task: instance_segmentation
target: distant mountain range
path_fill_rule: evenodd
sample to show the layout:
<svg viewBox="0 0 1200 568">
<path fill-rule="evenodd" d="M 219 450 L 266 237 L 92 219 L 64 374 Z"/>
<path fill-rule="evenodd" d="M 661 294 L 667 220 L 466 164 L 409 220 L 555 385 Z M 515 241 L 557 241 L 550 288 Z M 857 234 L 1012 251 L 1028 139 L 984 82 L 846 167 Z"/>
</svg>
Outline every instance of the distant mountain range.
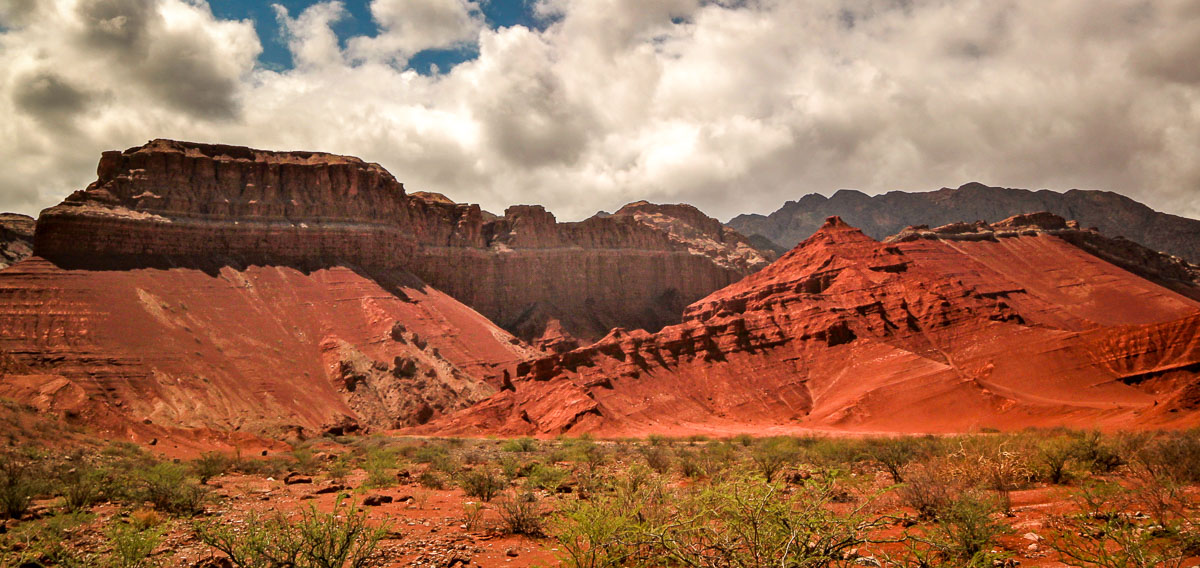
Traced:
<svg viewBox="0 0 1200 568">
<path fill-rule="evenodd" d="M 806 195 L 798 201 L 789 201 L 771 215 L 748 214 L 735 217 L 726 224 L 753 240 L 757 234 L 788 250 L 814 233 L 829 216 L 838 216 L 870 236 L 879 239 L 895 234 L 911 225 L 936 226 L 955 222 L 980 220 L 994 222 L 1022 213 L 1046 211 L 1077 221 L 1084 227 L 1094 227 L 1107 236 L 1122 236 L 1150 248 L 1178 256 L 1194 263 L 1200 263 L 1200 221 L 1159 212 L 1137 201 L 1113 192 L 1090 190 L 1071 190 L 1063 193 L 1047 190 L 1036 191 L 988 186 L 980 183 L 969 183 L 956 189 L 946 188 L 929 192 L 894 192 L 873 196 L 854 190 L 840 190 L 831 197 L 815 194 Z"/>
</svg>

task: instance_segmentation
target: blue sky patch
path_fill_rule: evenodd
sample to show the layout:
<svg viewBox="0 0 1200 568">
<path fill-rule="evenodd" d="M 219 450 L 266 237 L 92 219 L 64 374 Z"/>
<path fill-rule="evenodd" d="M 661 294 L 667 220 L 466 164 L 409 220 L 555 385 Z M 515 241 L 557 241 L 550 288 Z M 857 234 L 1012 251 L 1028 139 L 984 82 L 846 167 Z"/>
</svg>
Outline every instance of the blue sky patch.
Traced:
<svg viewBox="0 0 1200 568">
<path fill-rule="evenodd" d="M 290 16 L 295 17 L 320 0 L 277 0 L 273 2 L 257 0 L 209 0 L 213 14 L 222 19 L 239 20 L 249 19 L 253 21 L 263 49 L 258 61 L 263 67 L 276 70 L 286 70 L 293 67 L 293 61 L 272 5 L 279 4 L 286 8 Z M 547 24 L 533 15 L 533 0 L 491 0 L 481 3 L 481 9 L 490 28 L 496 28 L 520 25 L 534 29 L 542 29 Z M 342 0 L 346 12 L 345 16 L 331 27 L 344 47 L 349 38 L 357 36 L 375 36 L 378 32 L 377 25 L 372 21 L 369 9 L 369 0 Z M 474 45 L 458 49 L 427 50 L 414 55 L 407 66 L 423 74 L 433 74 L 436 65 L 437 72 L 445 72 L 460 63 L 476 58 L 479 52 Z"/>
</svg>

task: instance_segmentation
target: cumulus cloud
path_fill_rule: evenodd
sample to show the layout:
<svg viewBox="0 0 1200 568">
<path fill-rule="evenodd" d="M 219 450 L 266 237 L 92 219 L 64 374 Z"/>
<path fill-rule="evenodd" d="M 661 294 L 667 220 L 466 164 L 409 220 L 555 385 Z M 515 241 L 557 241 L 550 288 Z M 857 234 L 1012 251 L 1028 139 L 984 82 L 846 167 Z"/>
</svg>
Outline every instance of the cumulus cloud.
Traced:
<svg viewBox="0 0 1200 568">
<path fill-rule="evenodd" d="M 219 20 L 202 0 L 11 0 L 0 7 L 0 103 L 0 154 L 10 166 L 0 173 L 0 208 L 28 211 L 51 204 L 91 180 L 100 150 L 130 146 L 161 136 L 287 149 L 312 149 L 352 154 L 381 163 L 414 190 L 436 191 L 498 211 L 513 203 L 543 203 L 563 218 L 578 218 L 637 199 L 690 202 L 723 219 L 745 211 L 769 211 L 806 193 L 849 187 L 870 192 L 935 189 L 974 180 L 1015 187 L 1112 189 L 1168 211 L 1200 218 L 1200 0 L 1053 0 L 815 0 L 804 2 L 781 0 L 539 0 L 542 29 L 488 27 L 477 3 L 465 0 L 372 0 L 375 34 L 339 39 L 331 27 L 347 13 L 340 1 L 317 2 L 296 13 L 276 8 L 296 67 L 280 71 L 254 66 L 261 45 L 250 22 Z M 404 64 L 421 50 L 465 48 L 479 56 L 435 75 L 419 75 Z"/>
</svg>

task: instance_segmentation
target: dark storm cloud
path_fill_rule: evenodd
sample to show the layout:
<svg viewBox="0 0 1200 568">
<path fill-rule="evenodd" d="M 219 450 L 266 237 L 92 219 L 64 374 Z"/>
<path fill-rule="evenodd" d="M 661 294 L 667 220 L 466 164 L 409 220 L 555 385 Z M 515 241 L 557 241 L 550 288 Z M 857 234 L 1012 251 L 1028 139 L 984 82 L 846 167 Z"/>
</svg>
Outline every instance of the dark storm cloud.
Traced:
<svg viewBox="0 0 1200 568">
<path fill-rule="evenodd" d="M 90 48 L 109 57 L 115 67 L 124 71 L 130 79 L 149 91 L 154 97 L 178 110 L 201 118 L 226 119 L 235 117 L 239 110 L 235 95 L 237 88 L 236 77 L 229 76 L 221 67 L 209 37 L 171 30 L 166 26 L 156 0 L 82 0 L 77 6 L 77 13 L 87 29 L 81 39 Z"/>
<path fill-rule="evenodd" d="M 40 71 L 18 79 L 12 91 L 13 102 L 17 108 L 25 114 L 37 120 L 47 127 L 62 130 L 73 129 L 71 121 L 88 107 L 90 100 L 89 94 L 65 81 L 62 77 L 48 71 Z"/>
</svg>

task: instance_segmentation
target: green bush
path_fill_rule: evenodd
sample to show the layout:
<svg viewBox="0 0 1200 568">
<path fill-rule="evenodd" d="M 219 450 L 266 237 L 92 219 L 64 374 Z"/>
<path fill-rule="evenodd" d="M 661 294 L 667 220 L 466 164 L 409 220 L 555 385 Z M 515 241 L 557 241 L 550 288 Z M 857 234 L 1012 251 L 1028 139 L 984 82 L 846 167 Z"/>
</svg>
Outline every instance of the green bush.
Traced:
<svg viewBox="0 0 1200 568">
<path fill-rule="evenodd" d="M 881 465 L 891 476 L 895 483 L 904 483 L 903 470 L 907 465 L 917 459 L 926 455 L 923 445 L 919 439 L 907 437 L 899 438 L 874 439 L 867 442 L 865 449 L 866 455 Z"/>
<path fill-rule="evenodd" d="M 996 538 L 1010 530 L 996 518 L 1002 507 L 991 496 L 978 492 L 965 492 L 937 514 L 933 530 L 922 540 L 938 553 L 958 566 L 984 568 L 993 566 L 993 562 L 1003 557 L 991 551 Z"/>
<path fill-rule="evenodd" d="M 362 466 L 367 474 L 366 484 L 368 487 L 379 488 L 389 487 L 397 483 L 393 472 L 397 466 L 397 456 L 392 450 L 379 449 L 368 452 Z"/>
<path fill-rule="evenodd" d="M 541 506 L 535 494 L 527 492 L 517 495 L 513 495 L 500 500 L 498 507 L 498 512 L 501 518 L 504 530 L 508 533 L 536 537 L 544 536 L 546 527 L 545 518 L 545 512 Z"/>
<path fill-rule="evenodd" d="M 444 489 L 446 481 L 438 472 L 431 470 L 427 470 L 418 475 L 417 480 L 418 484 L 425 488 L 439 490 Z"/>
<path fill-rule="evenodd" d="M 211 451 L 203 453 L 199 458 L 191 461 L 190 466 L 193 473 L 198 479 L 201 484 L 206 484 L 211 479 L 227 472 L 231 466 L 231 459 L 221 452 Z"/>
<path fill-rule="evenodd" d="M 523 453 L 528 453 L 538 451 L 538 442 L 532 438 L 526 437 L 524 438 L 517 438 L 508 440 L 502 445 L 501 449 L 506 452 Z"/>
<path fill-rule="evenodd" d="M 213 522 L 197 524 L 194 528 L 199 539 L 209 546 L 228 555 L 232 563 L 239 568 L 269 568 L 285 566 L 296 568 L 366 568 L 383 565 L 383 560 L 377 552 L 378 543 L 387 532 L 387 527 L 372 528 L 367 525 L 367 513 L 352 506 L 345 507 L 339 498 L 330 514 L 320 513 L 313 505 L 304 511 L 298 521 L 293 523 L 281 514 L 263 518 L 252 514 L 239 529 Z"/>
<path fill-rule="evenodd" d="M 207 489 L 189 478 L 186 468 L 177 464 L 164 462 L 155 465 L 140 473 L 138 477 L 138 492 L 140 499 L 152 503 L 156 509 L 175 514 L 192 515 L 201 512 L 207 497 Z"/>
<path fill-rule="evenodd" d="M 110 544 L 112 551 L 109 557 L 109 565 L 115 568 L 144 568 L 157 565 L 149 558 L 161 540 L 162 531 L 157 528 L 139 529 L 128 524 L 118 523 L 108 528 L 105 532 Z"/>
<path fill-rule="evenodd" d="M 27 510 L 33 498 L 45 489 L 45 477 L 39 461 L 33 456 L 14 453 L 0 454 L 0 518 L 20 518 Z"/>
<path fill-rule="evenodd" d="M 653 444 L 649 446 L 643 446 L 638 449 L 645 459 L 648 466 L 656 472 L 660 474 L 665 474 L 672 468 L 672 459 L 670 450 L 662 444 Z"/>
<path fill-rule="evenodd" d="M 792 440 L 785 438 L 772 438 L 761 440 L 751 449 L 751 458 L 758 470 L 763 476 L 767 483 L 771 483 L 777 473 L 797 459 L 798 455 L 798 449 Z"/>
<path fill-rule="evenodd" d="M 485 502 L 489 502 L 508 485 L 506 480 L 494 470 L 490 468 L 481 468 L 461 474 L 459 484 L 467 496 L 478 498 Z"/>
<path fill-rule="evenodd" d="M 88 464 L 81 458 L 76 461 L 77 466 L 60 468 L 59 473 L 55 476 L 58 484 L 57 491 L 62 496 L 64 505 L 68 511 L 73 512 L 85 510 L 103 499 L 112 479 L 111 475 L 106 471 Z"/>
<path fill-rule="evenodd" d="M 527 486 L 554 492 L 566 484 L 569 476 L 569 472 L 551 465 L 538 463 L 533 466 L 529 473 L 528 478 Z"/>
</svg>

